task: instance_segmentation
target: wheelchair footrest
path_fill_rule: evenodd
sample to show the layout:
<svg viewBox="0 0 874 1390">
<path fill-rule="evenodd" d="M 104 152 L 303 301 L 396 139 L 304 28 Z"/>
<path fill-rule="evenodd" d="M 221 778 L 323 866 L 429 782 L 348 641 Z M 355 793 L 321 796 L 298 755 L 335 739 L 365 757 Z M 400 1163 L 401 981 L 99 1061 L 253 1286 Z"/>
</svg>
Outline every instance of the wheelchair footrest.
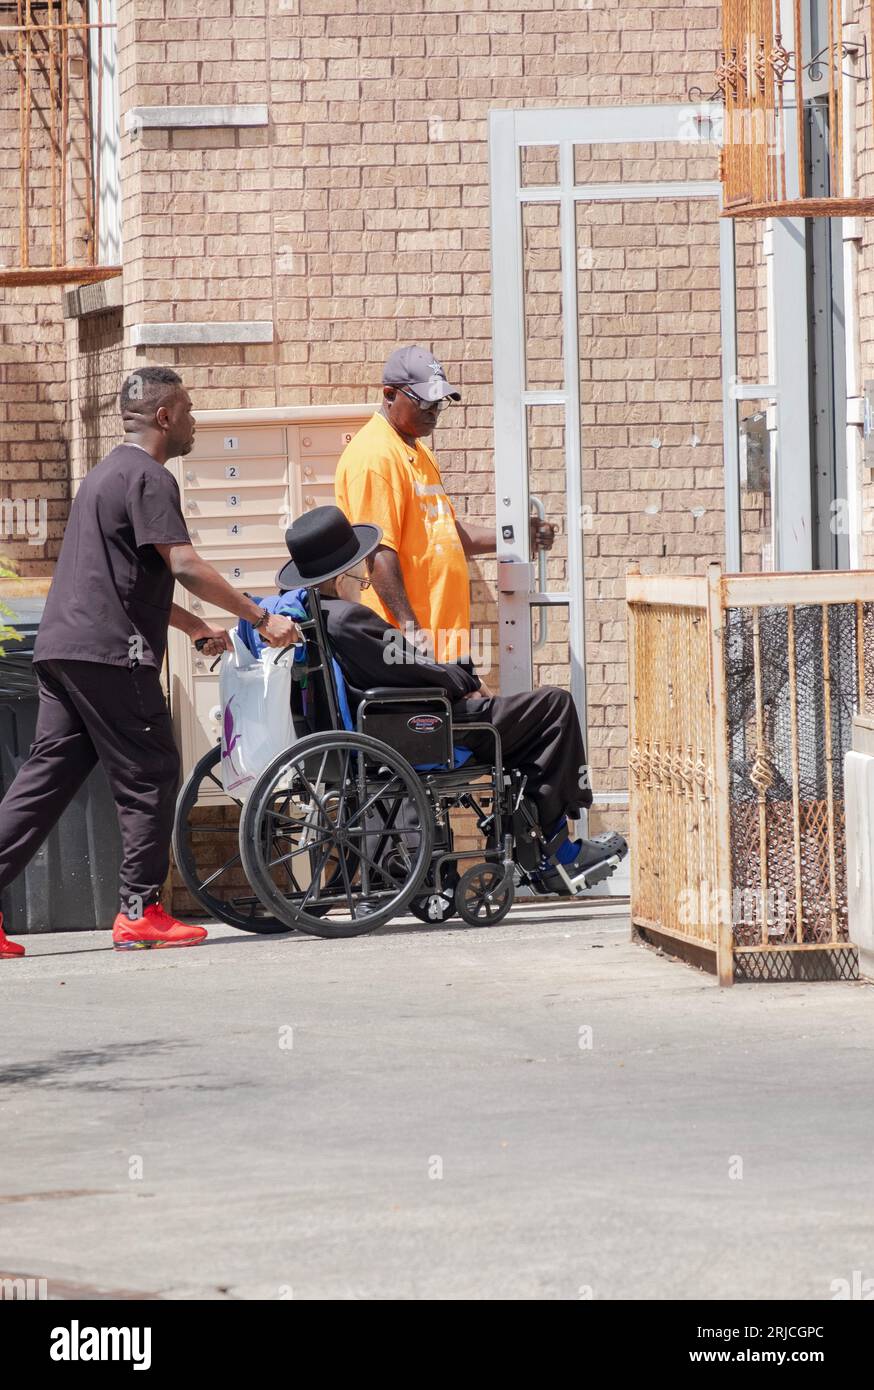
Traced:
<svg viewBox="0 0 874 1390">
<path fill-rule="evenodd" d="M 576 894 L 590 889 L 612 875 L 621 862 L 621 856 L 613 855 L 607 859 L 573 876 L 569 875 L 564 865 L 556 864 L 556 871 L 564 881 L 569 893 Z"/>
</svg>

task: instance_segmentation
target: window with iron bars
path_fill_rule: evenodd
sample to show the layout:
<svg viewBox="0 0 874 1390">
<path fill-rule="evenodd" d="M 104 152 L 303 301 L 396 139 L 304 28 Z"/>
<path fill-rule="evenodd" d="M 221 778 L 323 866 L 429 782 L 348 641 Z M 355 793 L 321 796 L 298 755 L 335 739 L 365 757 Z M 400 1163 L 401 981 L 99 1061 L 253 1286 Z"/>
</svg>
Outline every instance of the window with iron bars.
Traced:
<svg viewBox="0 0 874 1390">
<path fill-rule="evenodd" d="M 84 283 L 121 274 L 121 237 L 115 0 L 0 0 L 0 284 Z"/>
</svg>

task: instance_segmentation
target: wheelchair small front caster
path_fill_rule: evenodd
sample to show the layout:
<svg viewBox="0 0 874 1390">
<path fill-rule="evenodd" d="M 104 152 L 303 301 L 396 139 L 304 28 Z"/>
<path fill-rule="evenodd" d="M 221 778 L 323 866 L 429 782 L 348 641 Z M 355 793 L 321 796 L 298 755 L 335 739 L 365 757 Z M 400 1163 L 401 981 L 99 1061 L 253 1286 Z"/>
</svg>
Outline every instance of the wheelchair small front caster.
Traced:
<svg viewBox="0 0 874 1390">
<path fill-rule="evenodd" d="M 494 926 L 506 916 L 513 904 L 515 891 L 512 875 L 507 876 L 502 866 L 494 864 L 480 864 L 469 869 L 461 876 L 455 892 L 455 905 L 462 918 L 469 926 Z"/>
</svg>

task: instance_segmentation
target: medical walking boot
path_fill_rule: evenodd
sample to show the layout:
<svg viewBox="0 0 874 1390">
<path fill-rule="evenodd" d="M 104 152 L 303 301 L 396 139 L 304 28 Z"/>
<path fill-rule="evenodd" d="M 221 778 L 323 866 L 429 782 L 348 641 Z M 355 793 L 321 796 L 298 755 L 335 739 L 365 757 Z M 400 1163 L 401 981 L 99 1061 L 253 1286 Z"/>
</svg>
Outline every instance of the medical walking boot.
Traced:
<svg viewBox="0 0 874 1390">
<path fill-rule="evenodd" d="M 575 857 L 567 863 L 554 863 L 542 872 L 541 882 L 547 891 L 572 895 L 591 888 L 613 874 L 621 861 L 628 854 L 628 845 L 624 838 L 616 832 L 604 832 L 591 839 L 580 839 Z"/>
<path fill-rule="evenodd" d="M 0 959 L 18 958 L 25 955 L 25 948 L 19 944 L 11 942 L 5 934 L 2 923 L 3 921 L 2 913 L 0 913 Z"/>
<path fill-rule="evenodd" d="M 132 919 L 119 912 L 113 925 L 113 949 L 140 949 L 181 947 L 197 945 L 207 937 L 206 929 L 181 922 L 166 913 L 162 906 L 156 903 L 145 908 L 142 918 Z"/>
</svg>

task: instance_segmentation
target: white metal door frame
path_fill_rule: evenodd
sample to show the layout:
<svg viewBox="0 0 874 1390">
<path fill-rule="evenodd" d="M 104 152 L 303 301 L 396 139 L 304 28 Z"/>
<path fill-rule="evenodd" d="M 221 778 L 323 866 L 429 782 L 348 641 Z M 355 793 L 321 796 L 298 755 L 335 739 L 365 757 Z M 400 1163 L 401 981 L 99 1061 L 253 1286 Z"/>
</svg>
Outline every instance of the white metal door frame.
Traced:
<svg viewBox="0 0 874 1390">
<path fill-rule="evenodd" d="M 500 688 L 505 695 L 532 689 L 531 613 L 532 607 L 555 603 L 569 608 L 571 694 L 586 729 L 585 624 L 577 285 L 576 202 L 680 197 L 722 199 L 719 182 L 575 184 L 573 145 L 599 143 L 694 142 L 721 138 L 722 107 L 663 105 L 614 108 L 498 110 L 490 112 L 490 149 L 495 466 L 499 593 Z M 530 201 L 560 204 L 564 384 L 561 390 L 526 390 L 522 247 L 522 206 Z M 542 594 L 535 586 L 529 547 L 529 501 L 526 410 L 531 404 L 564 406 L 568 533 L 568 591 Z M 726 542 L 728 569 L 740 570 L 740 525 L 736 382 L 737 378 L 734 229 L 729 218 L 720 224 L 720 268 L 726 506 Z M 559 146 L 559 183 L 551 188 L 521 186 L 520 149 L 530 145 Z"/>
</svg>

